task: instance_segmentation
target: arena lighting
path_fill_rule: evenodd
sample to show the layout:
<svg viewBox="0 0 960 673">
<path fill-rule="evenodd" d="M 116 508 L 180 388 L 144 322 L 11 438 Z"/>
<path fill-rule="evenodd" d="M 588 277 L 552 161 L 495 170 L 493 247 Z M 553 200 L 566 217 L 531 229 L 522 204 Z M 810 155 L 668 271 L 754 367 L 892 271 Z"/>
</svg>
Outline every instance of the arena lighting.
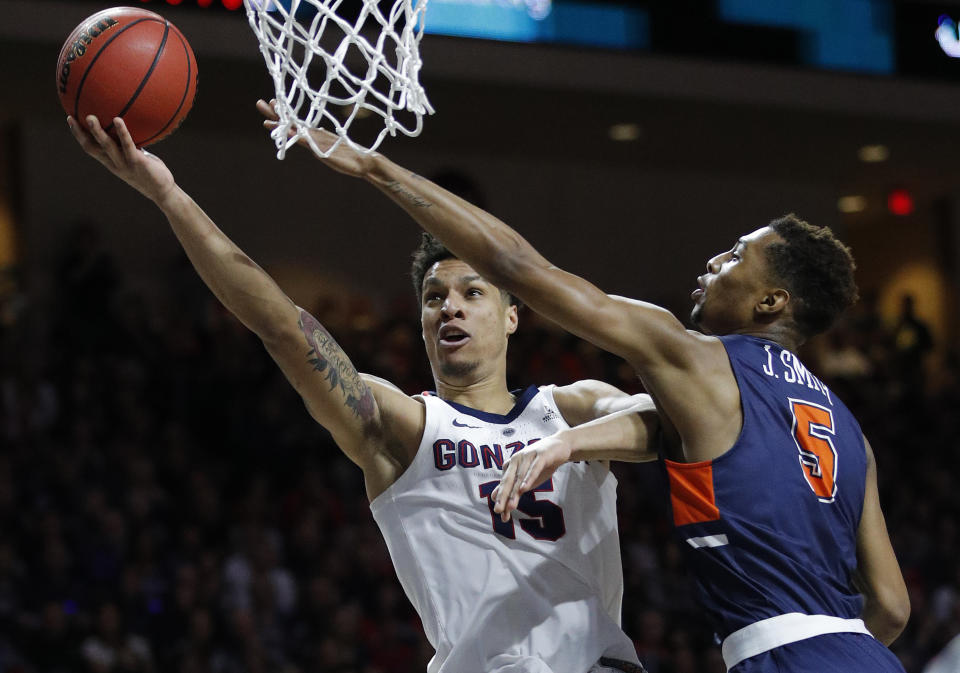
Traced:
<svg viewBox="0 0 960 673">
<path fill-rule="evenodd" d="M 914 200 L 910 192 L 905 189 L 896 189 L 889 192 L 887 200 L 888 208 L 891 213 L 898 216 L 903 216 L 910 215 L 914 210 Z"/>
<path fill-rule="evenodd" d="M 609 127 L 608 131 L 608 135 L 611 140 L 622 142 L 630 142 L 639 140 L 641 136 L 641 130 L 638 124 L 632 123 L 618 123 Z"/>
<path fill-rule="evenodd" d="M 879 144 L 873 144 L 871 145 L 865 145 L 859 148 L 858 153 L 858 157 L 862 162 L 869 163 L 876 163 L 886 161 L 889 157 L 889 149 L 885 145 Z"/>
<path fill-rule="evenodd" d="M 939 25 L 936 31 L 935 36 L 940 45 L 942 50 L 949 56 L 956 58 L 960 58 L 960 36 L 958 36 L 958 31 L 957 26 L 951 18 L 943 14 L 939 19 Z"/>
<path fill-rule="evenodd" d="M 867 199 L 861 195 L 849 195 L 838 198 L 837 209 L 842 213 L 849 214 L 861 212 L 865 210 L 867 206 Z"/>
</svg>

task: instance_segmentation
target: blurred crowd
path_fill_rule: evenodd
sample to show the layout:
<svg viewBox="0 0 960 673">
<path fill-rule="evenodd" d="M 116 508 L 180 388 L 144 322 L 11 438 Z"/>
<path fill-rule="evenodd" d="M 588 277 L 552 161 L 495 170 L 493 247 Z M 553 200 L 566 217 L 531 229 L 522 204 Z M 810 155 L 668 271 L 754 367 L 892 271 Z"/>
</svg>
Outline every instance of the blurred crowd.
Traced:
<svg viewBox="0 0 960 673">
<path fill-rule="evenodd" d="M 218 305 L 184 261 L 171 267 L 161 296 L 148 300 L 129 289 L 90 225 L 78 226 L 57 262 L 53 298 L 45 302 L 11 290 L 0 298 L 0 672 L 197 672 L 423 673 L 432 651 L 397 580 L 383 542 L 369 512 L 360 471 L 343 457 L 324 430 L 315 424 L 257 339 Z M 952 481 L 960 462 L 960 366 L 955 354 L 943 356 L 907 297 L 898 321 L 883 321 L 869 295 L 838 327 L 803 353 L 807 362 L 857 414 L 877 454 L 882 504 L 912 598 L 912 620 L 893 648 L 910 673 L 917 673 L 960 629 L 960 497 Z M 695 605 L 679 548 L 671 536 L 668 503 L 657 465 L 617 465 L 625 583 L 623 623 L 650 673 L 721 673 L 724 669 L 712 632 Z M 378 309 L 374 298 L 340 293 L 318 299 L 312 309 L 349 353 L 358 369 L 384 377 L 411 393 L 433 388 L 411 290 L 409 301 Z M 627 365 L 525 313 L 510 346 L 509 381 L 513 387 L 597 377 L 637 393 L 640 386 Z"/>
</svg>

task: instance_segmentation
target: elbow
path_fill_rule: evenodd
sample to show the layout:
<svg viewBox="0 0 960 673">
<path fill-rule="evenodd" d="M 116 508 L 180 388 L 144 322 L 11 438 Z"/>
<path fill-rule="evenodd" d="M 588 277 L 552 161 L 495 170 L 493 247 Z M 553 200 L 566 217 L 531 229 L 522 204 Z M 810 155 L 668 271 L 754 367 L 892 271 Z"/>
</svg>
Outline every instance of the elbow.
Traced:
<svg viewBox="0 0 960 673">
<path fill-rule="evenodd" d="M 305 352 L 309 346 L 309 342 L 305 338 L 302 331 L 280 320 L 259 320 L 254 324 L 247 325 L 250 330 L 254 332 L 268 350 L 272 352 L 287 348 L 299 348 Z"/>
<path fill-rule="evenodd" d="M 905 594 L 901 597 L 887 601 L 877 610 L 870 627 L 876 638 L 888 646 L 898 638 L 904 630 L 909 620 L 911 609 L 909 599 Z"/>
<path fill-rule="evenodd" d="M 890 631 L 891 635 L 890 642 L 896 639 L 903 631 L 906 627 L 910 617 L 911 611 L 910 601 L 908 596 L 904 595 L 897 603 L 888 609 L 888 618 Z"/>
</svg>

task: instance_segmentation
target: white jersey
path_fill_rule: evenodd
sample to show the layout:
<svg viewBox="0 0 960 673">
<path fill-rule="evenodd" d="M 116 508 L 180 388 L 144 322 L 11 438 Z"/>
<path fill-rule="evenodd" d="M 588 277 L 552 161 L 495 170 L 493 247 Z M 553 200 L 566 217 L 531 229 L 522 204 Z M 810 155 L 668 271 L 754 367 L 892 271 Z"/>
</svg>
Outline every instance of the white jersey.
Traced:
<svg viewBox="0 0 960 673">
<path fill-rule="evenodd" d="M 436 651 L 427 673 L 586 673 L 602 655 L 638 663 L 632 642 L 619 627 L 623 585 L 616 511 L 616 480 L 603 463 L 570 463 L 559 468 L 552 479 L 522 497 L 514 519 L 505 524 L 493 513 L 490 493 L 498 483 L 503 460 L 521 448 L 567 427 L 553 400 L 553 386 L 527 388 L 508 415 L 485 413 L 425 394 L 426 426 L 416 457 L 401 477 L 371 503 L 372 513 L 383 534 L 402 586 L 421 618 L 427 637 Z"/>
</svg>

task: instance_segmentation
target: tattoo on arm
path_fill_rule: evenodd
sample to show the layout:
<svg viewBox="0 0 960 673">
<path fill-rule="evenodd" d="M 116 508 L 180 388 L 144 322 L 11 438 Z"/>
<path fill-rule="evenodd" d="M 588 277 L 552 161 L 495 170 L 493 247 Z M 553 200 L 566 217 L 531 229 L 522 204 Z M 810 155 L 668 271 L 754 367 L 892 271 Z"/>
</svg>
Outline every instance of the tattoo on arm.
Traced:
<svg viewBox="0 0 960 673">
<path fill-rule="evenodd" d="M 387 189 L 412 205 L 419 208 L 431 208 L 434 204 L 409 190 L 403 186 L 399 181 L 390 181 L 385 184 Z"/>
<path fill-rule="evenodd" d="M 370 420 L 374 412 L 374 402 L 372 393 L 344 352 L 327 330 L 311 315 L 301 309 L 299 324 L 308 344 L 311 348 L 308 352 L 308 362 L 313 365 L 315 371 L 324 373 L 331 386 L 330 391 L 339 388 L 344 398 L 344 404 L 353 411 L 356 416 L 365 421 Z"/>
</svg>

